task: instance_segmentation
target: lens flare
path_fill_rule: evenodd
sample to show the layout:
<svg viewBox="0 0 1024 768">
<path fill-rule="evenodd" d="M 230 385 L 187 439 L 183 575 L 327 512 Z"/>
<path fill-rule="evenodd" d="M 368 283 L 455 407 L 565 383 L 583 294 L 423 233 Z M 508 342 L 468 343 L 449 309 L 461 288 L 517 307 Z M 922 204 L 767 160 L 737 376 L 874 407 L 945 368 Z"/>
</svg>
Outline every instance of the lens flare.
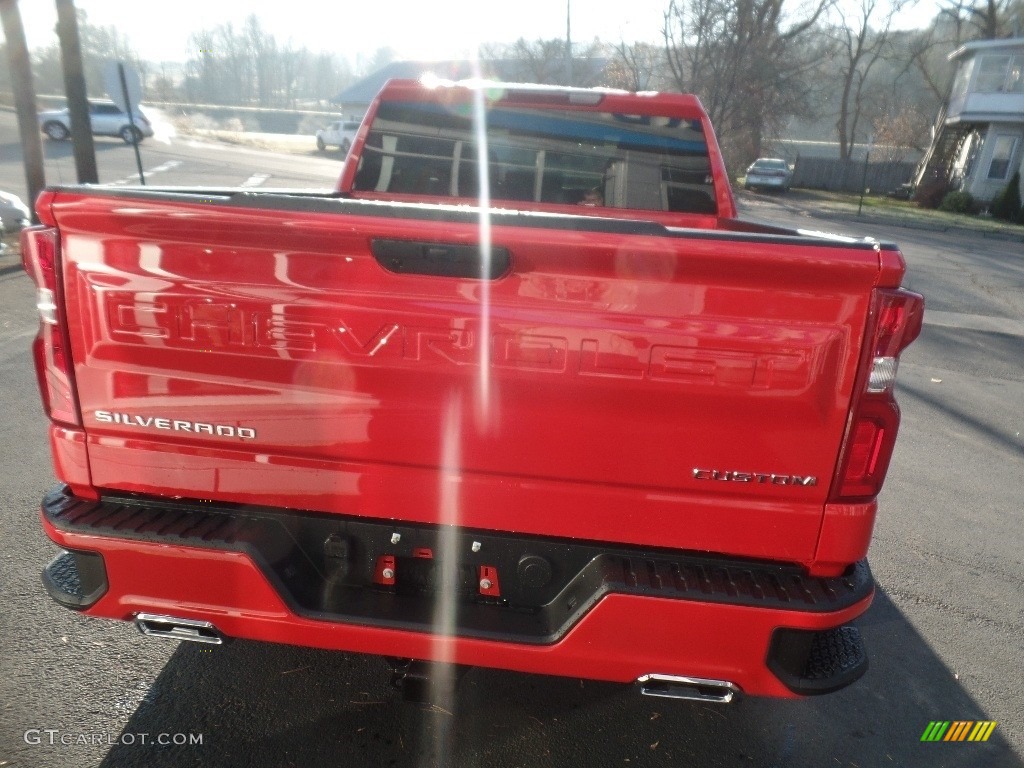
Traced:
<svg viewBox="0 0 1024 768">
<path fill-rule="evenodd" d="M 481 258 L 480 273 L 481 278 L 479 298 L 480 314 L 479 374 L 476 391 L 476 416 L 478 426 L 487 426 L 491 414 L 490 345 L 490 296 L 491 242 L 492 235 L 490 207 L 489 155 L 487 137 L 486 95 L 483 89 L 477 87 L 473 92 L 473 121 L 476 146 L 478 175 L 479 245 Z M 482 76 L 478 58 L 473 58 L 473 75 L 478 81 Z"/>
</svg>

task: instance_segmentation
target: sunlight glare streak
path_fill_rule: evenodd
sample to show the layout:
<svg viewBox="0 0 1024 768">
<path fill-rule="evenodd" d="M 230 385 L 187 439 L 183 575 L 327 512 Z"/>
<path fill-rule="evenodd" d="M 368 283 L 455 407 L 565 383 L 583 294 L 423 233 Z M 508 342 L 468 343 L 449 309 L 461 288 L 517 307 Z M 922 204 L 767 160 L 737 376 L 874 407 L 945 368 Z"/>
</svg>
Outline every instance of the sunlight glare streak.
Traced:
<svg viewBox="0 0 1024 768">
<path fill-rule="evenodd" d="M 153 132 L 153 140 L 170 145 L 177 132 L 175 127 L 168 116 L 162 110 L 146 105 L 144 108 L 144 114 L 150 121 Z"/>
<path fill-rule="evenodd" d="M 448 407 L 442 434 L 440 478 L 439 541 L 438 545 L 439 551 L 435 555 L 441 568 L 439 583 L 442 587 L 438 592 L 438 601 L 434 616 L 435 635 L 441 638 L 453 637 L 457 607 L 456 599 L 458 590 L 458 566 L 460 555 L 457 551 L 457 527 L 460 522 L 459 499 L 461 471 L 461 409 L 458 396 L 453 394 Z M 434 658 L 438 660 L 447 660 L 451 654 L 450 643 L 443 642 Z"/>
<path fill-rule="evenodd" d="M 479 238 L 481 258 L 480 312 L 479 375 L 476 397 L 476 414 L 478 426 L 487 425 L 491 414 L 490 358 L 491 354 L 490 306 L 491 233 L 490 194 L 486 115 L 485 90 L 479 87 L 473 90 L 473 120 L 477 151 L 479 224 Z M 472 60 L 474 78 L 478 81 L 483 80 L 478 54 Z"/>
<path fill-rule="evenodd" d="M 455 666 L 454 645 L 458 606 L 459 576 L 458 527 L 460 523 L 459 499 L 461 480 L 461 410 L 458 395 L 453 394 L 448 407 L 442 433 L 439 500 L 439 529 L 434 562 L 437 569 L 435 576 L 437 586 L 434 607 L 432 641 L 433 651 L 432 700 L 451 713 L 454 709 Z"/>
</svg>

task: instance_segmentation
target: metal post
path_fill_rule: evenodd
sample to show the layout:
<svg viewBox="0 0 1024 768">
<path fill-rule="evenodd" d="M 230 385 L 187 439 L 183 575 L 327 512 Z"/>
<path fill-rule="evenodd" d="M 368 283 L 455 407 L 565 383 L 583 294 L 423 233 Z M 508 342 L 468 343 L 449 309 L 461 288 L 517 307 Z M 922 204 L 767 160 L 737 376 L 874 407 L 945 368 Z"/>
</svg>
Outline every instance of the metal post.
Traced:
<svg viewBox="0 0 1024 768">
<path fill-rule="evenodd" d="M 130 100 L 123 63 L 118 62 L 117 66 L 120 83 L 124 100 L 133 134 L 133 139 L 132 143 L 134 150 L 140 182 L 143 186 L 146 184 L 142 165 L 138 139 L 139 133 L 135 125 L 133 113 L 133 106 Z"/>
<path fill-rule="evenodd" d="M 39 223 L 34 207 L 35 198 L 45 186 L 45 177 L 41 139 L 37 119 L 37 110 L 28 51 L 19 9 L 16 0 L 0 0 L 0 14 L 7 44 L 8 56 L 24 163 L 25 175 L 33 223 Z"/>
<path fill-rule="evenodd" d="M 567 0 L 566 29 L 565 75 L 565 85 L 570 87 L 573 83 L 573 66 L 572 55 L 571 32 L 571 0 Z"/>
<path fill-rule="evenodd" d="M 858 208 L 858 215 L 860 217 L 866 188 L 866 179 L 870 154 L 870 148 L 866 149 L 862 178 L 861 193 Z"/>
<path fill-rule="evenodd" d="M 60 42 L 65 91 L 69 110 L 72 140 L 78 183 L 99 183 L 82 60 L 76 13 L 73 0 L 56 0 L 58 19 L 57 30 Z"/>
</svg>

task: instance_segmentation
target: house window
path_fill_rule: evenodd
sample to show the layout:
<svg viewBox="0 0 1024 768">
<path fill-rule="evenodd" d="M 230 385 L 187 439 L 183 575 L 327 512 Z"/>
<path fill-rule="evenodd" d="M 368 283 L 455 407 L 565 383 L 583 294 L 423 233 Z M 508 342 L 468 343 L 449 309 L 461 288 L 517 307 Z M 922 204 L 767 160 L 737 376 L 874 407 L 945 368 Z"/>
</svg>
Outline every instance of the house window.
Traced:
<svg viewBox="0 0 1024 768">
<path fill-rule="evenodd" d="M 957 72 L 954 84 L 951 91 L 950 101 L 952 102 L 961 99 L 966 95 L 974 67 L 975 61 L 973 58 L 963 62 Z"/>
<path fill-rule="evenodd" d="M 1005 90 L 1011 93 L 1024 93 L 1024 54 L 1020 55 L 1015 55 L 1011 60 L 1007 74 Z"/>
<path fill-rule="evenodd" d="M 1016 137 L 1002 135 L 996 137 L 991 161 L 987 177 L 991 180 L 1003 180 L 1007 178 L 1011 160 L 1013 156 L 1017 141 Z"/>
<path fill-rule="evenodd" d="M 987 55 L 980 58 L 980 64 L 974 87 L 974 92 L 985 93 L 1000 92 L 1004 90 L 1007 78 L 1007 71 L 1012 57 L 1008 55 Z"/>
</svg>

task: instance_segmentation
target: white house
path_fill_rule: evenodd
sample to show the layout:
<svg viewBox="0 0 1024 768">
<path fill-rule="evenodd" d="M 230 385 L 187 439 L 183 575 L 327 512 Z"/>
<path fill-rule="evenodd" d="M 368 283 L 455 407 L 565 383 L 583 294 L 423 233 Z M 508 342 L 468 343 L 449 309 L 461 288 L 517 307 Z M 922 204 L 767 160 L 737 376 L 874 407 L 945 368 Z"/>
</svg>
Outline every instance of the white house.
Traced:
<svg viewBox="0 0 1024 768">
<path fill-rule="evenodd" d="M 1005 188 L 1009 180 L 1024 164 L 1024 38 L 969 42 L 950 54 L 950 60 L 957 62 L 957 69 L 948 101 L 939 116 L 932 145 L 919 170 L 917 184 L 944 183 L 951 188 L 969 192 L 975 199 L 989 201 Z"/>
</svg>

